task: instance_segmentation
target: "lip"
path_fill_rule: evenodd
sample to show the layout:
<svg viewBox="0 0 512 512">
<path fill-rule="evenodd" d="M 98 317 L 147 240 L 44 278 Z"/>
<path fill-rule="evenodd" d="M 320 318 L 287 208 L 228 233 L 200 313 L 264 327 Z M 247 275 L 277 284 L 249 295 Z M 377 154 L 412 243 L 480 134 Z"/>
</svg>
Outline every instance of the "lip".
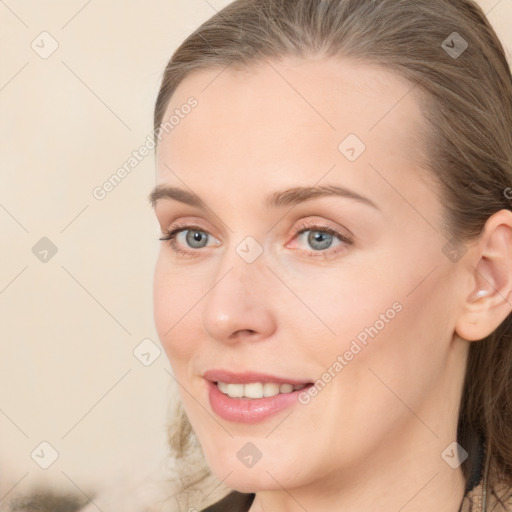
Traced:
<svg viewBox="0 0 512 512">
<path fill-rule="evenodd" d="M 203 374 L 207 384 L 210 405 L 214 413 L 225 420 L 238 423 L 251 424 L 261 422 L 283 410 L 298 403 L 299 394 L 305 391 L 314 384 L 307 381 L 299 381 L 265 374 L 248 372 L 238 374 L 222 370 L 209 370 Z M 305 388 L 289 393 L 285 393 L 259 399 L 243 398 L 231 398 L 220 391 L 216 385 L 218 381 L 229 383 L 238 383 L 242 384 L 256 382 L 270 382 L 280 384 L 288 383 L 295 385 L 306 384 Z"/>
<path fill-rule="evenodd" d="M 214 383 L 219 382 L 244 384 L 257 382 L 268 383 L 286 384 L 287 383 L 294 385 L 306 384 L 310 384 L 312 381 L 291 379 L 257 372 L 251 372 L 237 373 L 226 370 L 218 369 L 214 369 L 204 372 L 203 377 L 207 380 Z"/>
</svg>

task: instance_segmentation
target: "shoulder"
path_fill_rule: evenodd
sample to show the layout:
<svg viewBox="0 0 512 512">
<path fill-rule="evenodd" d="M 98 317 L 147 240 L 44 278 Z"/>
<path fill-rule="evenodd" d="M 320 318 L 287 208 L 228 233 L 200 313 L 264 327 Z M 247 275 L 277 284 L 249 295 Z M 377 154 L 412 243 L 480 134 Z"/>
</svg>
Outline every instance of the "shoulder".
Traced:
<svg viewBox="0 0 512 512">
<path fill-rule="evenodd" d="M 482 483 L 480 483 L 477 487 L 467 494 L 465 498 L 460 512 L 512 512 L 512 484 L 502 483 L 498 483 L 494 485 L 485 493 Z"/>
<path fill-rule="evenodd" d="M 512 512 L 512 485 L 503 483 L 495 486 L 491 489 L 490 496 L 488 496 L 489 507 L 488 508 L 489 511 L 504 512 Z"/>
</svg>

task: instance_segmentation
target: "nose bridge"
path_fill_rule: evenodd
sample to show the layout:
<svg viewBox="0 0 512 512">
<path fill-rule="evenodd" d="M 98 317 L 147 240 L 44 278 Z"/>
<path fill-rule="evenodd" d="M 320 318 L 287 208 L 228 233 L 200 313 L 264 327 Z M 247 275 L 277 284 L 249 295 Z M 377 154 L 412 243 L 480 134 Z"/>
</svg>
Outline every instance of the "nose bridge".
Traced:
<svg viewBox="0 0 512 512">
<path fill-rule="evenodd" d="M 203 327 L 211 337 L 218 340 L 225 341 L 238 337 L 241 332 L 251 333 L 253 337 L 264 337 L 270 335 L 275 328 L 275 319 L 266 284 L 269 278 L 264 259 L 261 255 L 255 258 L 251 241 L 242 241 L 229 255 L 225 255 L 209 291 L 205 297 L 203 305 L 202 316 Z M 251 258 L 246 257 L 250 254 Z"/>
</svg>

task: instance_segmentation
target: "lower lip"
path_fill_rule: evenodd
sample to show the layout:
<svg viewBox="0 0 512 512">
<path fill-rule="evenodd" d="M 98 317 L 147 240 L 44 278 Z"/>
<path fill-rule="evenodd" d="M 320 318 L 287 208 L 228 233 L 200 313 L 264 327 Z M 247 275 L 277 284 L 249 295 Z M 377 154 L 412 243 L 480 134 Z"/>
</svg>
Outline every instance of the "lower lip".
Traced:
<svg viewBox="0 0 512 512">
<path fill-rule="evenodd" d="M 302 389 L 288 393 L 279 394 L 271 397 L 264 397 L 260 399 L 240 398 L 232 398 L 220 391 L 214 382 L 207 381 L 209 389 L 209 398 L 212 409 L 219 416 L 225 420 L 240 423 L 252 424 L 262 421 L 284 409 L 288 408 L 297 403 L 299 394 L 307 389 L 310 385 Z"/>
</svg>

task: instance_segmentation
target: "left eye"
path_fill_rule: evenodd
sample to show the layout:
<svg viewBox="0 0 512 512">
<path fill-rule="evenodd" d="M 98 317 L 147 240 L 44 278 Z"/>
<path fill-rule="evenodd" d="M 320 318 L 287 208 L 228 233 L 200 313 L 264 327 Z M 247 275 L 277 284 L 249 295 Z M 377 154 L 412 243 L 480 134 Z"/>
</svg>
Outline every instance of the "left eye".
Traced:
<svg viewBox="0 0 512 512">
<path fill-rule="evenodd" d="M 180 236 L 184 235 L 184 239 L 185 245 L 195 249 L 199 249 L 204 247 L 207 245 L 209 237 L 208 233 L 198 230 L 191 229 L 187 229 L 177 233 L 175 238 L 179 240 Z"/>
<path fill-rule="evenodd" d="M 176 239 L 180 244 L 193 249 L 200 249 L 206 247 L 209 240 L 210 236 L 206 231 L 193 227 L 178 227 L 173 230 L 169 230 L 166 235 L 160 238 L 161 241 L 169 241 L 174 248 Z"/>
<path fill-rule="evenodd" d="M 299 232 L 298 238 L 303 240 L 306 238 L 307 243 L 312 250 L 317 251 L 321 251 L 330 248 L 335 240 L 338 239 L 339 243 L 341 242 L 339 235 L 333 233 L 325 230 L 314 229 L 309 229 Z"/>
</svg>

